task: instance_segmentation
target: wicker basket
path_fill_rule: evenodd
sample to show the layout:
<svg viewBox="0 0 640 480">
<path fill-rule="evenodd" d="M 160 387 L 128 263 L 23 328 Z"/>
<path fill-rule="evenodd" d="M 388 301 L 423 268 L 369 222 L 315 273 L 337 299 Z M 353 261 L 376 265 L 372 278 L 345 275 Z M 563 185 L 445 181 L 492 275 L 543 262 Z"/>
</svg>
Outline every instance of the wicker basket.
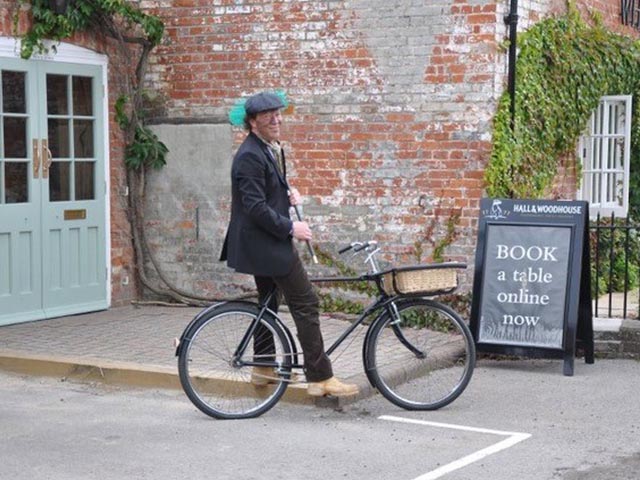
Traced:
<svg viewBox="0 0 640 480">
<path fill-rule="evenodd" d="M 456 289 L 458 285 L 457 269 L 466 267 L 466 265 L 460 264 L 437 264 L 435 265 L 428 265 L 396 268 L 389 271 L 383 275 L 383 288 L 388 295 L 424 295 L 450 292 Z"/>
</svg>

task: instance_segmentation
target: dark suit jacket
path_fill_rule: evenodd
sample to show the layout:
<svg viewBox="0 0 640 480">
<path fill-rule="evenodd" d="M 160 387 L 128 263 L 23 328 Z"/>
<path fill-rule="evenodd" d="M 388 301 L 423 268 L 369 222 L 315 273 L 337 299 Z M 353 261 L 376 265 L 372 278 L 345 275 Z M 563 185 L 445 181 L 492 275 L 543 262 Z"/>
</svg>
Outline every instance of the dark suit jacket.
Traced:
<svg viewBox="0 0 640 480">
<path fill-rule="evenodd" d="M 292 222 L 289 214 L 290 204 L 287 191 L 286 171 L 281 175 L 276 166 L 276 161 L 265 143 L 254 134 L 250 133 L 240 147 L 234 158 L 231 171 L 232 189 L 231 217 L 220 258 L 227 261 L 228 266 L 239 272 L 261 276 L 282 276 L 290 271 L 294 257 L 294 248 L 290 234 L 292 227 Z"/>
</svg>

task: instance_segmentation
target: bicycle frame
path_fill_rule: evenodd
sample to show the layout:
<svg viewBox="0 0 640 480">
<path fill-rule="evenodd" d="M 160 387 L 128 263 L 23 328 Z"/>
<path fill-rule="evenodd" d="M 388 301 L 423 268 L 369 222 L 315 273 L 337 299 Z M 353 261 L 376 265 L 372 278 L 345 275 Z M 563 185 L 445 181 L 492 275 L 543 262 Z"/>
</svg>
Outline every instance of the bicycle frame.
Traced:
<svg viewBox="0 0 640 480">
<path fill-rule="evenodd" d="M 368 253 L 364 262 L 369 264 L 372 272 L 355 277 L 323 277 L 310 279 L 313 283 L 358 282 L 366 281 L 375 283 L 378 291 L 378 296 L 342 334 L 334 342 L 325 352 L 329 356 L 371 315 L 377 311 L 380 311 L 371 325 L 386 312 L 394 319 L 391 325 L 396 336 L 402 344 L 419 358 L 424 358 L 425 353 L 414 346 L 404 335 L 398 325 L 401 319 L 395 302 L 406 297 L 403 295 L 388 295 L 383 287 L 380 267 L 375 255 L 379 251 L 376 242 L 355 242 L 339 252 L 343 253 L 351 249 L 357 253 L 364 250 Z M 276 367 L 280 366 L 264 361 L 241 361 L 258 326 L 259 322 L 267 312 L 271 316 L 286 335 L 292 352 L 292 359 L 291 368 L 302 369 L 303 365 L 298 362 L 298 353 L 295 341 L 290 329 L 285 325 L 277 314 L 267 307 L 278 289 L 274 287 L 262 301 L 258 303 L 260 310 L 258 315 L 252 322 L 234 353 L 233 362 L 235 366 L 263 366 Z M 179 355 L 183 341 L 191 330 L 191 325 L 195 324 L 202 316 L 227 302 L 223 302 L 209 307 L 196 316 L 183 332 L 176 349 L 176 356 Z M 251 302 L 241 302 L 246 303 L 256 304 Z"/>
<path fill-rule="evenodd" d="M 367 274 L 359 277 L 332 277 L 311 279 L 313 283 L 330 282 L 339 282 L 374 281 L 378 287 L 379 295 L 339 337 L 333 343 L 325 352 L 329 357 L 351 334 L 358 327 L 374 312 L 382 310 L 387 312 L 394 317 L 393 328 L 395 334 L 403 345 L 419 357 L 423 357 L 424 353 L 413 346 L 406 338 L 396 324 L 400 321 L 395 302 L 404 297 L 387 295 L 382 288 L 380 276 Z M 259 303 L 260 312 L 248 329 L 234 354 L 234 364 L 248 366 L 267 366 L 278 367 L 268 362 L 252 361 L 238 361 L 243 356 L 256 329 L 258 324 L 265 312 L 271 313 L 291 340 L 292 337 L 289 328 L 280 321 L 276 313 L 269 310 L 267 306 L 277 291 L 276 287 Z M 296 360 L 290 364 L 291 368 L 302 369 L 303 365 Z M 379 313 L 376 319 L 383 314 Z"/>
</svg>

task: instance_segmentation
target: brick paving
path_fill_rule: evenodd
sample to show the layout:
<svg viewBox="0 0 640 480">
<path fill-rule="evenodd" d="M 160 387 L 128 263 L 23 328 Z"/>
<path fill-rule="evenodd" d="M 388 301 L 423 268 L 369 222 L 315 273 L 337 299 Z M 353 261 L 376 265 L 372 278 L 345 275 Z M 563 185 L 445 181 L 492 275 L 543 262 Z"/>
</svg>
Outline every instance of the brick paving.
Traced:
<svg viewBox="0 0 640 480">
<path fill-rule="evenodd" d="M 0 327 L 0 358 L 35 358 L 76 365 L 118 365 L 122 368 L 144 371 L 163 371 L 177 376 L 177 362 L 173 340 L 180 335 L 188 323 L 201 309 L 191 307 L 125 306 L 98 312 Z M 358 327 L 352 334 L 331 356 L 336 375 L 364 386 L 367 382 L 363 370 L 361 350 L 366 327 Z M 346 320 L 323 316 L 321 322 L 326 347 L 330 346 L 348 326 Z M 282 312 L 281 317 L 295 334 L 295 328 L 289 313 Z"/>
<path fill-rule="evenodd" d="M 180 336 L 185 327 L 201 309 L 187 307 L 139 306 L 132 305 L 98 312 L 0 327 L 0 368 L 30 374 L 41 374 L 76 377 L 81 379 L 149 386 L 157 386 L 179 388 L 177 376 L 177 360 L 173 340 Z M 357 328 L 331 356 L 336 376 L 359 385 L 362 393 L 359 398 L 373 394 L 362 368 L 362 346 L 367 327 Z M 338 317 L 322 316 L 321 323 L 327 349 L 347 327 L 347 320 Z M 600 353 L 615 356 L 625 351 L 618 335 L 607 331 L 595 333 L 605 340 L 596 343 L 596 348 Z M 638 328 L 625 344 L 627 349 L 637 348 Z M 293 322 L 288 312 L 282 312 L 281 317 L 296 336 Z M 602 343 L 615 343 L 613 352 L 602 352 Z M 305 386 L 299 385 L 297 398 L 292 393 L 292 398 L 305 399 L 299 392 Z M 617 325 L 610 330 L 618 330 L 621 325 Z"/>
</svg>

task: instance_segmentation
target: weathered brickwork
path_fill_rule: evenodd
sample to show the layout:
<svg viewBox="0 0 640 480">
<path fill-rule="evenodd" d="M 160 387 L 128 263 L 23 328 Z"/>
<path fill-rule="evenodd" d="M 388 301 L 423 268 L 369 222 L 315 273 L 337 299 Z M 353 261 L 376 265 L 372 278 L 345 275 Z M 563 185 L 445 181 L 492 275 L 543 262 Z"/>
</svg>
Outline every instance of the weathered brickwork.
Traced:
<svg viewBox="0 0 640 480">
<path fill-rule="evenodd" d="M 305 213 L 314 227 L 316 241 L 324 250 L 335 251 L 335 246 L 351 240 L 378 239 L 394 262 L 417 262 L 416 242 L 424 248 L 423 261 L 431 250 L 425 234 L 443 235 L 447 218 L 459 216 L 459 238 L 446 252 L 447 257 L 465 261 L 473 256 L 476 204 L 482 193 L 482 176 L 490 145 L 490 119 L 503 81 L 504 55 L 496 49 L 505 32 L 495 2 L 478 1 L 458 2 L 445 1 L 425 2 L 355 0 L 351 1 L 243 2 L 177 2 L 144 4 L 167 22 L 167 41 L 157 52 L 149 79 L 150 85 L 165 96 L 167 117 L 197 118 L 225 116 L 235 99 L 265 88 L 284 88 L 293 102 L 293 111 L 286 115 L 285 138 L 291 162 L 291 182 L 306 196 Z M 236 144 L 244 133 L 238 130 Z"/>
<path fill-rule="evenodd" d="M 316 244 L 330 253 L 349 240 L 378 239 L 383 245 L 389 261 L 408 264 L 428 259 L 434 244 L 445 235 L 447 221 L 457 218 L 457 237 L 444 253 L 446 258 L 473 263 L 478 199 L 483 195 L 483 174 L 491 149 L 491 119 L 506 82 L 507 56 L 501 46 L 508 33 L 504 20 L 510 2 L 490 0 L 243 0 L 142 0 L 138 5 L 166 22 L 166 39 L 153 53 L 146 83 L 152 97 L 151 111 L 161 132 L 174 122 L 222 126 L 233 101 L 262 89 L 277 88 L 285 89 L 293 105 L 285 117 L 284 138 L 289 160 L 291 182 L 305 197 L 304 211 L 314 230 Z M 148 225 L 151 244 L 169 277 L 183 289 L 222 296 L 247 282 L 216 262 L 228 208 L 223 189 L 217 189 L 215 196 L 204 187 L 184 184 L 179 176 L 160 187 L 162 173 L 151 179 Z M 112 281 L 112 299 L 116 305 L 136 296 L 123 162 L 123 138 L 112 114 L 122 70 L 128 65 L 111 45 L 100 43 L 88 34 L 73 38 L 73 43 L 109 54 Z M 526 29 L 550 13 L 562 12 L 565 0 L 519 0 L 519 31 Z M 583 12 L 590 8 L 601 11 L 606 24 L 617 29 L 620 22 L 619 1 L 585 0 L 577 2 Z M 569 166 L 559 177 L 555 195 L 571 197 L 575 191 L 574 170 Z M 1 35 L 11 35 L 10 2 L 0 1 Z M 196 168 L 182 149 L 170 152 L 170 160 L 186 170 Z M 209 183 L 220 185 L 229 177 L 227 167 L 207 172 Z M 234 150 L 245 132 L 226 126 Z M 189 148 L 206 148 L 213 160 L 218 153 L 216 146 L 204 142 Z M 22 29 L 29 19 L 23 14 Z"/>
<path fill-rule="evenodd" d="M 350 240 L 375 238 L 383 244 L 389 260 L 402 264 L 428 259 L 431 249 L 444 235 L 448 219 L 457 218 L 457 238 L 445 251 L 446 258 L 473 263 L 478 199 L 483 195 L 483 173 L 491 148 L 491 119 L 506 80 L 506 55 L 499 47 L 508 34 L 504 19 L 510 3 L 480 0 L 419 2 L 403 0 L 382 0 L 245 2 L 184 0 L 141 3 L 165 20 L 168 40 L 157 51 L 148 84 L 166 100 L 164 115 L 174 119 L 223 118 L 236 99 L 265 88 L 284 88 L 294 105 L 285 118 L 285 139 L 291 163 L 291 182 L 307 197 L 304 210 L 314 230 L 316 244 L 329 251 Z M 216 283 L 227 286 L 239 282 L 223 266 L 199 264 L 180 277 L 184 284 L 191 273 L 199 288 L 219 293 Z M 524 30 L 549 14 L 562 12 L 567 4 L 561 0 L 519 1 L 519 31 Z M 162 242 L 163 230 L 156 231 L 157 250 L 169 267 L 178 273 L 180 260 L 206 246 L 174 247 Z M 575 196 L 575 170 L 570 166 L 561 170 L 553 195 L 565 198 Z M 618 21 L 619 7 L 610 2 L 585 1 L 579 8 L 599 8 L 610 26 Z M 222 238 L 207 240 L 216 255 Z M 236 129 L 234 145 L 238 145 L 245 133 Z M 224 232 L 224 222 L 212 230 Z"/>
</svg>

